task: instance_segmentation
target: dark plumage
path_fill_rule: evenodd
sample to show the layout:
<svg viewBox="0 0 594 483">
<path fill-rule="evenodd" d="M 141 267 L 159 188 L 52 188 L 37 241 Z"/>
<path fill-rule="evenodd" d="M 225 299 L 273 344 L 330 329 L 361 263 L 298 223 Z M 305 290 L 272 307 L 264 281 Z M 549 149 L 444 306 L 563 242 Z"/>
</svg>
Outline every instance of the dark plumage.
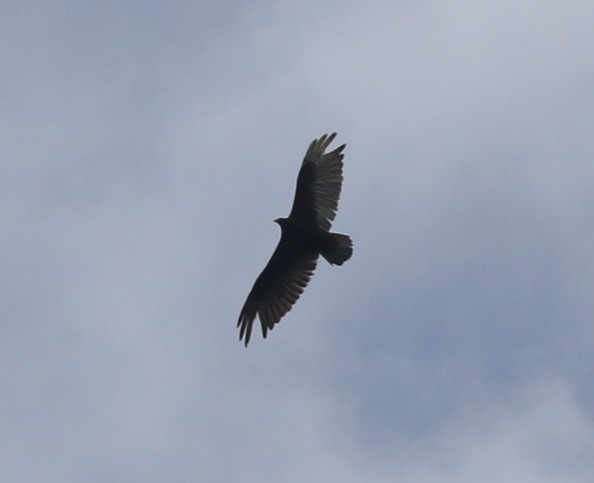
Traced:
<svg viewBox="0 0 594 483">
<path fill-rule="evenodd" d="M 299 172 L 292 210 L 288 218 L 279 218 L 274 221 L 280 225 L 282 232 L 280 241 L 270 260 L 255 282 L 240 313 L 237 325 L 240 329 L 240 340 L 244 339 L 246 348 L 250 340 L 254 319 L 258 316 L 260 320 L 264 339 L 268 333 L 293 306 L 308 283 L 314 271 L 320 254 L 331 264 L 341 265 L 352 256 L 352 240 L 346 235 L 328 232 L 336 215 L 343 177 L 342 173 L 345 144 L 326 154 L 325 151 L 337 134 L 333 132 L 330 136 L 324 135 L 311 143 L 306 153 Z"/>
</svg>

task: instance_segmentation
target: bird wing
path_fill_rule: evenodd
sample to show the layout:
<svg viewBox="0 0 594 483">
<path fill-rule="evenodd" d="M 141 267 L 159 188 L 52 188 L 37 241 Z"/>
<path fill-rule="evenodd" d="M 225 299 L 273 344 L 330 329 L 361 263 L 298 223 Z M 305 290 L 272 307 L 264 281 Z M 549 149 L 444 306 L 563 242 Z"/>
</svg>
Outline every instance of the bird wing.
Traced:
<svg viewBox="0 0 594 483">
<path fill-rule="evenodd" d="M 262 327 L 263 337 L 266 338 L 268 329 L 272 330 L 284 315 L 289 312 L 307 285 L 316 267 L 318 255 L 317 253 L 303 253 L 283 234 L 276 249 L 268 263 L 255 282 L 240 313 L 237 325 L 240 329 L 240 340 L 244 339 L 246 348 L 250 339 L 254 320 L 258 314 Z"/>
<path fill-rule="evenodd" d="M 342 172 L 344 155 L 342 152 L 346 145 L 342 145 L 330 152 L 325 154 L 326 149 L 335 137 L 336 133 L 329 135 L 324 135 L 312 142 L 306 153 L 298 176 L 296 190 L 292 210 L 289 217 L 297 218 L 316 223 L 322 229 L 329 231 L 331 227 L 331 223 L 336 216 L 343 178 Z"/>
</svg>

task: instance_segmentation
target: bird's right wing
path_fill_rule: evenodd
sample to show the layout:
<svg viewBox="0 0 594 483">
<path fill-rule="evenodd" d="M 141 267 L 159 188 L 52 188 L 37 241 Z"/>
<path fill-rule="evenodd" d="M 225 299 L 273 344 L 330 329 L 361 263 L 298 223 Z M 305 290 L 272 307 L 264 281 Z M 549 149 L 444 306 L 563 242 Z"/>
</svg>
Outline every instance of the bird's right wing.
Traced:
<svg viewBox="0 0 594 483">
<path fill-rule="evenodd" d="M 292 307 L 303 291 L 312 276 L 317 263 L 318 253 L 303 254 L 296 251 L 286 237 L 282 236 L 279 243 L 270 260 L 255 282 L 240 313 L 237 325 L 240 329 L 240 340 L 244 340 L 246 348 L 250 339 L 254 321 L 257 314 L 261 323 L 263 338 L 267 337 L 267 330 L 271 330 Z"/>
<path fill-rule="evenodd" d="M 335 218 L 343 180 L 343 156 L 342 152 L 346 145 L 344 144 L 329 153 L 324 153 L 337 134 L 335 132 L 330 135 L 324 135 L 312 142 L 305 155 L 298 177 L 293 206 L 289 217 L 298 218 L 315 223 L 322 229 L 329 231 L 331 227 L 331 223 Z"/>
</svg>

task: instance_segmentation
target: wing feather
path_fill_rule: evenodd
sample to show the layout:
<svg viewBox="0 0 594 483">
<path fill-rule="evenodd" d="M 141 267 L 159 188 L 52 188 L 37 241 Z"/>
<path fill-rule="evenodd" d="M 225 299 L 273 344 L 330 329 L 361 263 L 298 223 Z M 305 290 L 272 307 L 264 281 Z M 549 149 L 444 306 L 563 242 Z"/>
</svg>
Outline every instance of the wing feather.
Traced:
<svg viewBox="0 0 594 483">
<path fill-rule="evenodd" d="M 316 223 L 322 229 L 329 231 L 337 212 L 343 178 L 343 163 L 345 143 L 329 153 L 324 153 L 330 143 L 335 139 L 336 133 L 329 135 L 324 135 L 312 142 L 305 155 L 298 177 L 293 205 L 290 217 L 300 218 L 307 221 Z"/>
<path fill-rule="evenodd" d="M 267 265 L 257 279 L 240 313 L 237 325 L 240 329 L 240 340 L 244 340 L 246 348 L 251 336 L 254 320 L 258 317 L 260 321 L 263 335 L 266 339 L 267 331 L 272 329 L 291 308 L 298 299 L 311 278 L 317 263 L 318 253 L 297 253 L 292 243 L 283 235 L 276 249 Z"/>
</svg>

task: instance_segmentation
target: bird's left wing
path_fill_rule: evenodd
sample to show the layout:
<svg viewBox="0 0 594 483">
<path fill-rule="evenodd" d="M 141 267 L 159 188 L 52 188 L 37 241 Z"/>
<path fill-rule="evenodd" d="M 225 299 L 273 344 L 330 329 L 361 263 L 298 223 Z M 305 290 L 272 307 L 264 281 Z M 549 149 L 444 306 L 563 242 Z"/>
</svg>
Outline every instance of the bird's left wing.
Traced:
<svg viewBox="0 0 594 483">
<path fill-rule="evenodd" d="M 335 132 L 330 135 L 324 135 L 312 142 L 305 155 L 298 177 L 293 205 L 290 217 L 297 218 L 316 223 L 322 229 L 329 231 L 331 227 L 331 223 L 335 218 L 343 180 L 343 156 L 342 152 L 346 145 L 344 144 L 329 153 L 324 153 L 337 134 Z"/>
<path fill-rule="evenodd" d="M 263 337 L 266 338 L 268 330 L 273 328 L 292 307 L 303 291 L 312 276 L 317 263 L 318 253 L 299 253 L 285 236 L 281 236 L 279 243 L 269 262 L 257 279 L 240 313 L 237 325 L 240 329 L 240 340 L 244 340 L 246 348 L 249 342 L 255 318 L 259 317 L 262 329 Z"/>
</svg>

